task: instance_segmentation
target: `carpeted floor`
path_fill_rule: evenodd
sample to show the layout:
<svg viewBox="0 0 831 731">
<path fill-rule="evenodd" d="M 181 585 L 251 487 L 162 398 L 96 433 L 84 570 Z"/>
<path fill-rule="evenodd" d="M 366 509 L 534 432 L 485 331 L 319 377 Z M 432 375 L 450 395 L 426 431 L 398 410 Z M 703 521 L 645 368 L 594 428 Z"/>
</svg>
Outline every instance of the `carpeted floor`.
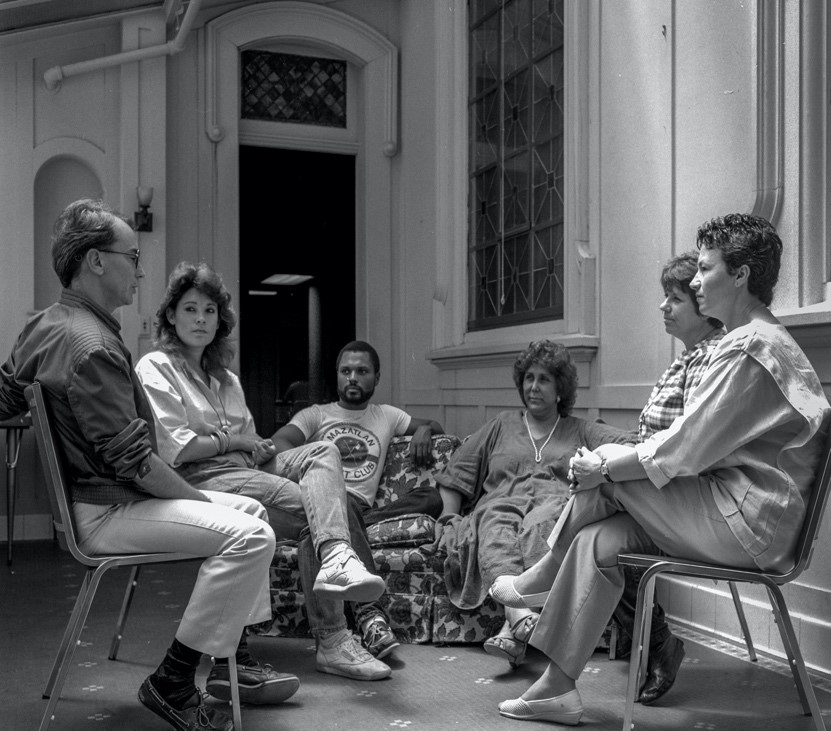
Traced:
<svg viewBox="0 0 831 731">
<path fill-rule="evenodd" d="M 543 723 L 520 725 L 497 714 L 497 702 L 518 696 L 542 671 L 546 662 L 534 651 L 516 673 L 505 663 L 484 653 L 479 646 L 403 646 L 394 653 L 392 678 L 378 682 L 351 681 L 315 672 L 312 639 L 251 638 L 253 653 L 278 669 L 294 672 L 301 678 L 301 688 L 291 700 L 279 707 L 243 707 L 243 724 L 246 731 L 313 731 L 333 729 L 466 729 L 555 728 Z M 147 568 L 143 572 L 117 662 L 106 658 L 127 575 L 123 568 L 104 578 L 77 651 L 51 729 L 153 730 L 170 728 L 138 703 L 135 693 L 143 678 L 154 669 L 173 636 L 197 568 L 196 562 Z M 0 620 L 2 624 L 0 694 L 0 730 L 22 731 L 37 728 L 47 702 L 40 698 L 81 578 L 81 569 L 49 542 L 17 545 L 13 572 L 0 568 Z M 686 642 L 687 654 L 676 684 L 662 704 L 647 708 L 636 705 L 636 729 L 648 731 L 675 729 L 778 731 L 807 731 L 813 727 L 810 717 L 804 717 L 787 667 L 771 661 L 751 665 L 738 651 L 679 630 Z M 578 683 L 586 709 L 580 727 L 601 730 L 621 729 L 628 664 L 596 654 Z M 815 685 L 827 725 L 831 728 L 831 682 L 819 679 Z M 197 681 L 203 681 L 209 665 L 205 661 Z"/>
</svg>

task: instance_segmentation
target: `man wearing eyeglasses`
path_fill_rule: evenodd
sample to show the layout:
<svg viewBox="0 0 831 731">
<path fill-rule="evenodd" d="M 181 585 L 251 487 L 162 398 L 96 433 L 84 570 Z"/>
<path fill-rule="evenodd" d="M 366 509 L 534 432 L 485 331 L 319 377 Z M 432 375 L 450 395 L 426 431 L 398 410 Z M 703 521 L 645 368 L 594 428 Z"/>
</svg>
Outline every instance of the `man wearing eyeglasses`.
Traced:
<svg viewBox="0 0 831 731">
<path fill-rule="evenodd" d="M 113 313 L 119 307 L 131 304 L 143 274 L 132 223 L 99 201 L 84 199 L 68 205 L 55 224 L 52 248 L 53 266 L 64 288 L 59 301 L 29 320 L 0 373 L 0 419 L 8 418 L 27 410 L 23 389 L 36 380 L 42 384 L 54 413 L 54 437 L 64 457 L 80 548 L 91 554 L 179 552 L 206 557 L 173 641 L 161 665 L 142 684 L 137 695 L 142 703 L 177 729 L 233 729 L 232 719 L 214 706 L 206 705 L 193 680 L 203 653 L 222 659 L 236 652 L 241 695 L 248 703 L 279 703 L 293 694 L 300 684 L 296 677 L 258 664 L 247 652 L 244 627 L 270 619 L 269 568 L 276 542 L 264 508 L 254 499 L 226 493 L 203 491 L 192 487 L 158 457 L 151 410 Z"/>
</svg>

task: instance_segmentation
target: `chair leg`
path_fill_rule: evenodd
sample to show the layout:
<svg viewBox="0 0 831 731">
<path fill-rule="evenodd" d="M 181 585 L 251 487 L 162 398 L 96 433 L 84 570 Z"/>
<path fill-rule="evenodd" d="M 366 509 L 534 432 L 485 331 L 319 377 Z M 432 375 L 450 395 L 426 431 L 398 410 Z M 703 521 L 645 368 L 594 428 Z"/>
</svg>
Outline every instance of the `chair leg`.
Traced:
<svg viewBox="0 0 831 731">
<path fill-rule="evenodd" d="M 825 723 L 806 668 L 785 600 L 779 586 L 766 584 L 776 623 L 779 629 L 803 709 L 805 715 L 812 715 L 817 731 L 826 731 Z"/>
<path fill-rule="evenodd" d="M 44 699 L 48 699 L 51 695 L 58 672 L 70 648 L 71 642 L 80 613 L 84 605 L 89 589 L 89 584 L 93 571 L 90 569 L 85 571 L 74 606 L 67 624 L 52 667 L 49 678 L 42 696 Z"/>
<path fill-rule="evenodd" d="M 242 727 L 240 703 L 237 671 L 235 655 L 231 655 L 228 659 L 230 688 L 231 690 L 231 701 L 234 727 L 234 731 L 242 731 Z"/>
<path fill-rule="evenodd" d="M 729 586 L 740 625 L 742 634 L 747 647 L 749 658 L 752 662 L 756 662 L 757 658 L 751 635 L 749 629 L 738 589 L 734 581 L 728 581 Z"/>
<path fill-rule="evenodd" d="M 140 571 L 140 565 L 134 565 L 131 570 L 124 597 L 111 644 L 108 659 L 112 660 L 116 660 L 121 640 L 123 636 L 123 630 L 135 591 Z"/>
<path fill-rule="evenodd" d="M 39 730 L 46 731 L 54 716 L 54 710 L 59 700 L 69 667 L 69 663 L 73 655 L 86 620 L 94 597 L 104 571 L 100 567 L 91 574 L 88 572 L 75 606 L 63 641 L 50 678 L 47 685 L 47 691 L 44 695 L 49 698 Z M 84 584 L 87 584 L 84 592 Z"/>
<path fill-rule="evenodd" d="M 652 567 L 644 573 L 639 582 L 630 658 L 629 671 L 623 726 L 623 731 L 631 731 L 633 724 L 634 705 L 643 683 L 643 677 L 647 669 L 652 617 L 652 608 L 654 600 L 655 572 L 651 571 Z"/>
<path fill-rule="evenodd" d="M 616 659 L 616 655 L 619 631 L 620 631 L 619 627 L 616 621 L 612 621 L 610 635 L 609 658 L 610 662 Z"/>
<path fill-rule="evenodd" d="M 778 596 L 767 586 L 769 598 L 774 616 L 774 621 L 779 631 L 785 652 L 788 659 L 788 664 L 794 678 L 794 683 L 797 690 L 804 713 L 808 715 L 810 711 L 803 683 L 795 663 L 795 659 L 794 650 L 798 651 L 798 647 L 794 632 L 793 637 L 793 642 L 790 634 L 787 630 L 783 621 L 783 612 L 787 613 L 787 609 L 783 601 L 780 608 Z M 789 616 L 788 612 L 788 622 L 790 625 Z"/>
</svg>

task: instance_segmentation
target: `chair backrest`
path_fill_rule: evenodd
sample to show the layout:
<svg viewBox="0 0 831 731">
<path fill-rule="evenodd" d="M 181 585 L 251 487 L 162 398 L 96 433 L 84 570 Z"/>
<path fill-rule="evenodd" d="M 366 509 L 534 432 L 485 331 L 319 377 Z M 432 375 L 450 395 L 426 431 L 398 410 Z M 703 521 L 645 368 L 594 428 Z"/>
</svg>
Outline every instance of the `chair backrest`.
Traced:
<svg viewBox="0 0 831 731">
<path fill-rule="evenodd" d="M 831 487 L 831 428 L 826 424 L 829 429 L 820 458 L 816 475 L 806 509 L 806 517 L 797 543 L 796 558 L 795 566 L 781 578 L 787 581 L 791 581 L 809 567 L 810 563 Z"/>
<path fill-rule="evenodd" d="M 25 389 L 25 397 L 31 412 L 33 426 L 40 456 L 45 475 L 54 525 L 61 548 L 70 552 L 76 560 L 86 565 L 95 565 L 95 562 L 81 552 L 77 545 L 74 518 L 64 474 L 62 459 L 54 440 L 51 424 L 51 413 L 41 384 L 36 382 Z"/>
</svg>

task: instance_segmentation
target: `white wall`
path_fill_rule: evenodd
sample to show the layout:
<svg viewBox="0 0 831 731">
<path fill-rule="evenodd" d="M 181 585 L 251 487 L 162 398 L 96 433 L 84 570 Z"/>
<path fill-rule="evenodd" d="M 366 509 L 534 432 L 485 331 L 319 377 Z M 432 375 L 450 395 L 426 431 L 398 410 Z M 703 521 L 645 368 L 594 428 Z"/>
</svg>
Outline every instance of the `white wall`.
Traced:
<svg viewBox="0 0 831 731">
<path fill-rule="evenodd" d="M 831 384 L 828 306 L 815 303 L 818 288 L 810 273 L 823 267 L 822 243 L 802 231 L 813 216 L 821 226 L 827 215 L 821 205 L 810 208 L 805 166 L 817 166 L 817 159 L 800 161 L 800 150 L 810 144 L 809 135 L 822 137 L 827 113 L 813 109 L 814 129 L 804 127 L 807 91 L 799 93 L 805 71 L 824 60 L 803 58 L 803 35 L 819 5 L 711 0 L 672 3 L 662 0 L 588 2 L 589 84 L 587 90 L 590 194 L 588 248 L 597 258 L 599 273 L 597 298 L 599 330 L 596 355 L 591 344 L 577 352 L 582 358 L 577 413 L 631 428 L 655 380 L 680 349 L 663 331 L 657 307 L 662 295 L 657 281 L 662 263 L 675 254 L 694 247 L 696 226 L 714 216 L 738 210 L 772 216 L 787 248 L 774 306 L 790 311 L 786 319 L 800 339 L 800 328 L 814 327 L 802 340 L 828 390 Z M 465 435 L 496 411 L 519 403 L 510 383 L 511 354 L 503 347 L 514 336 L 505 331 L 502 345 L 479 346 L 465 335 L 430 354 L 441 371 L 441 402 L 447 428 Z M 831 673 L 831 629 L 826 618 L 831 599 L 831 532 L 825 527 L 810 572 L 788 589 L 799 617 L 798 628 L 808 662 Z M 723 632 L 738 640 L 733 606 L 724 591 L 700 591 L 684 581 L 662 594 L 672 616 L 706 631 Z M 782 649 L 771 615 L 758 593 L 750 593 L 752 629 L 759 648 L 781 655 Z M 817 256 L 805 256 L 805 237 L 814 240 Z M 805 305 L 817 317 L 792 312 Z"/>
<path fill-rule="evenodd" d="M 552 322 L 473 338 L 464 332 L 466 216 L 464 29 L 464 0 L 431 3 L 423 0 L 342 0 L 322 5 L 362 20 L 400 49 L 399 151 L 390 164 L 390 206 L 375 213 L 389 223 L 390 281 L 381 283 L 367 315 L 370 333 L 374 308 L 394 322 L 384 372 L 385 397 L 421 416 L 437 416 L 449 431 L 466 435 L 498 411 L 519 404 L 509 370 L 516 353 L 534 336 L 563 337 L 574 349 L 581 381 L 576 413 L 631 427 L 654 381 L 678 350 L 660 326 L 657 277 L 663 260 L 693 245 L 695 226 L 713 215 L 760 206 L 760 186 L 782 174 L 776 215 L 787 249 L 777 305 L 791 308 L 814 304 L 817 296 L 798 257 L 810 216 L 802 209 L 811 194 L 799 149 L 805 142 L 802 48 L 803 16 L 812 3 L 756 3 L 743 0 L 603 0 L 566 0 L 569 12 L 580 15 L 583 48 L 569 62 L 585 62 L 585 118 L 585 151 L 588 161 L 585 246 L 598 265 L 596 323 L 581 314 L 577 331 Z M 125 20 L 74 25 L 6 38 L 0 53 L 0 243 L 4 264 L 0 269 L 0 349 L 7 353 L 34 304 L 35 174 L 55 154 L 72 154 L 96 173 L 106 198 L 128 213 L 134 210 L 136 184 L 154 185 L 155 232 L 140 239 L 148 273 L 136 305 L 124 314 L 126 341 L 138 352 L 147 343 L 139 338 L 140 320 L 153 314 L 171 265 L 184 258 L 211 258 L 223 242 L 214 239 L 213 218 L 223 215 L 229 201 L 204 200 L 197 194 L 213 174 L 214 145 L 203 133 L 204 88 L 200 83 L 205 21 L 247 3 L 237 2 L 203 12 L 184 51 L 174 57 L 69 79 L 58 92 L 47 92 L 39 82 L 46 68 L 157 41 L 165 33 L 157 13 L 138 14 Z M 831 632 L 821 611 L 831 600 L 831 547 L 826 528 L 813 568 L 790 592 L 796 603 L 806 647 L 829 671 Z M 827 311 L 820 306 L 808 329 L 798 312 L 787 322 L 804 325 L 807 349 L 826 384 L 831 384 Z M 684 615 L 691 603 L 667 598 L 675 615 L 713 629 L 729 625 L 730 605 L 713 593 L 713 608 Z M 759 76 L 761 40 L 783 49 L 781 70 Z M 782 128 L 772 132 L 760 122 L 759 110 L 781 109 Z M 765 643 L 777 650 L 769 616 L 761 609 L 756 620 Z M 43 502 L 23 497 L 20 514 L 42 514 Z M 34 480 L 30 443 L 24 456 L 21 483 Z M 760 176 L 760 164 L 782 158 L 781 170 Z M 578 241 L 567 241 L 567 265 L 574 266 Z M 760 26 L 760 7 L 774 16 Z"/>
<path fill-rule="evenodd" d="M 134 209 L 139 157 L 146 158 L 141 168 L 163 184 L 163 174 L 154 175 L 152 139 L 164 150 L 164 77 L 152 77 L 153 67 L 113 68 L 66 79 L 58 90 L 47 90 L 42 79 L 45 69 L 112 54 L 136 45 L 140 36 L 147 44 L 164 34 L 164 26 L 155 14 L 136 14 L 121 22 L 106 21 L 60 26 L 5 38 L 0 53 L 0 86 L 3 102 L 0 106 L 0 162 L 0 250 L 4 263 L 0 270 L 0 291 L 4 300 L 0 321 L 0 350 L 5 358 L 26 320 L 45 297 L 53 299 L 60 287 L 51 268 L 49 236 L 55 219 L 66 204 L 84 196 L 99 195 L 129 216 Z M 33 455 L 34 444 L 29 433 L 23 441 L 15 534 L 19 538 L 50 536 L 49 521 L 41 519 L 46 505 L 45 495 L 31 487 L 39 482 L 30 469 L 37 463 Z M 147 282 L 143 282 L 136 303 L 119 311 L 126 343 L 136 352 L 142 298 Z M 137 83 L 144 82 L 142 114 L 135 111 L 124 99 L 138 99 Z M 137 140 L 129 146 L 129 160 L 124 157 L 125 138 Z M 153 250 L 144 249 L 143 261 L 153 261 Z M 142 146 L 138 129 L 152 141 Z M 161 96 L 153 93 L 153 83 L 160 84 Z"/>
</svg>

